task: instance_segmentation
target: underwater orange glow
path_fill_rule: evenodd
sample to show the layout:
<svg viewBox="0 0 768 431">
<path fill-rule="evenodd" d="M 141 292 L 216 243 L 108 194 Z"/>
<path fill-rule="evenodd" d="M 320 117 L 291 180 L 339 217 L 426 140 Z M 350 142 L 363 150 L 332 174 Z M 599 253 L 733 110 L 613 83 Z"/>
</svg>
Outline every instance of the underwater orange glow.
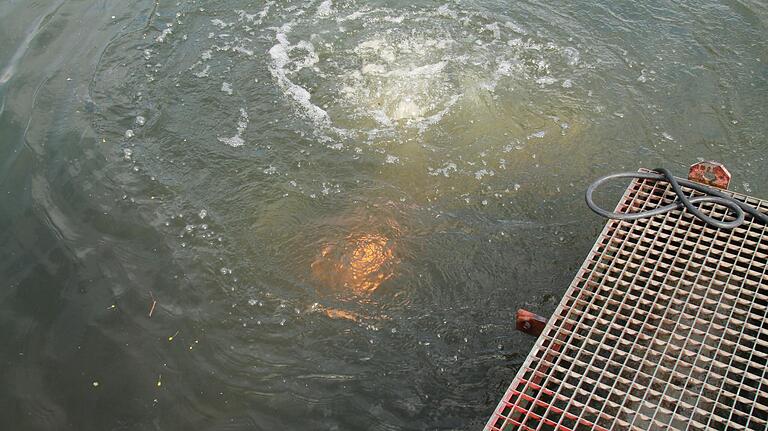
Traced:
<svg viewBox="0 0 768 431">
<path fill-rule="evenodd" d="M 342 287 L 356 293 L 373 292 L 385 281 L 393 276 L 393 270 L 392 266 L 395 262 L 393 245 L 390 239 L 383 235 L 375 233 L 364 233 L 362 234 L 351 234 L 341 242 L 324 246 L 318 258 L 312 264 L 313 275 L 324 284 L 334 287 Z"/>
</svg>

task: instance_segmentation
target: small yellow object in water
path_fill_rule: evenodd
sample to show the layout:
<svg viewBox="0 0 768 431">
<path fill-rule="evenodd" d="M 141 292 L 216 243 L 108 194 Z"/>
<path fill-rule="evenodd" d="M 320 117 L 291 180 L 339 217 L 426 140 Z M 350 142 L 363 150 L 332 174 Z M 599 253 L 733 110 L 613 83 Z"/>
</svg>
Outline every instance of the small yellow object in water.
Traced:
<svg viewBox="0 0 768 431">
<path fill-rule="evenodd" d="M 98 387 L 99 386 L 99 382 L 97 381 L 95 381 L 91 384 L 95 387 Z"/>
</svg>

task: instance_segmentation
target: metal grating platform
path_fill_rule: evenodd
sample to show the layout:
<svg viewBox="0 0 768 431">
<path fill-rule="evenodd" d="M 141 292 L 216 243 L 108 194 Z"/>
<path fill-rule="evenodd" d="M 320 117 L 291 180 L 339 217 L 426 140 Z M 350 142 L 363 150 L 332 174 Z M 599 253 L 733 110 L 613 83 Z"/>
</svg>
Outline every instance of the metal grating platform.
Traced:
<svg viewBox="0 0 768 431">
<path fill-rule="evenodd" d="M 632 223 L 609 220 L 580 270 L 487 424 L 485 431 L 538 430 L 741 430 L 768 430 L 768 228 L 758 223 L 748 223 L 731 231 L 714 229 L 680 210 Z M 633 180 L 617 207 L 617 212 L 633 212 L 671 203 L 676 197 L 667 184 L 644 180 Z M 721 220 L 730 220 L 724 208 L 704 203 L 699 207 L 707 214 Z M 768 214 L 768 202 L 730 192 L 735 197 Z"/>
</svg>

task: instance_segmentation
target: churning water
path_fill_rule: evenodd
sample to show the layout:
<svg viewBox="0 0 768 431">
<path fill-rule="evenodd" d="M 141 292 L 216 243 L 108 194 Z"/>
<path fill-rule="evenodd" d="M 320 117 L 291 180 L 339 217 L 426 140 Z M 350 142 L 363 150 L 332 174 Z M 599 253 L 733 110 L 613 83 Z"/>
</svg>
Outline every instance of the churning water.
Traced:
<svg viewBox="0 0 768 431">
<path fill-rule="evenodd" d="M 269 1 L 156 1 L 90 2 L 10 0 L 0 4 L 0 279 L 0 424 L 3 429 L 56 430 L 478 429 L 482 426 L 533 342 L 514 332 L 513 314 L 519 306 L 550 314 L 603 223 L 582 205 L 583 188 L 592 178 L 610 171 L 663 166 L 682 173 L 699 158 L 723 160 L 736 175 L 734 189 L 765 197 L 768 76 L 768 7 L 755 0 L 617 3 L 608 1 L 445 2 Z"/>
</svg>

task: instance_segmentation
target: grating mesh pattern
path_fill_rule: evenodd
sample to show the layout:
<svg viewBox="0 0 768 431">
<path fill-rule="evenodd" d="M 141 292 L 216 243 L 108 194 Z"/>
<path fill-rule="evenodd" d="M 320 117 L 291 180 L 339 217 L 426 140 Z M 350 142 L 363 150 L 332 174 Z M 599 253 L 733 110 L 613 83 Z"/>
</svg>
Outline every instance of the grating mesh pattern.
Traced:
<svg viewBox="0 0 768 431">
<path fill-rule="evenodd" d="M 748 223 L 730 231 L 711 228 L 685 212 L 678 210 L 651 218 L 632 222 L 609 221 L 485 428 L 489 431 L 533 430 L 653 430 L 664 429 L 767 430 L 768 424 L 768 231 L 764 225 Z M 645 180 L 633 180 L 617 207 L 617 212 L 634 212 L 668 204 L 676 199 L 668 184 Z M 726 209 L 712 204 L 701 204 L 702 212 L 720 220 L 732 220 Z M 768 213 L 768 202 L 731 192 L 734 197 Z"/>
</svg>

